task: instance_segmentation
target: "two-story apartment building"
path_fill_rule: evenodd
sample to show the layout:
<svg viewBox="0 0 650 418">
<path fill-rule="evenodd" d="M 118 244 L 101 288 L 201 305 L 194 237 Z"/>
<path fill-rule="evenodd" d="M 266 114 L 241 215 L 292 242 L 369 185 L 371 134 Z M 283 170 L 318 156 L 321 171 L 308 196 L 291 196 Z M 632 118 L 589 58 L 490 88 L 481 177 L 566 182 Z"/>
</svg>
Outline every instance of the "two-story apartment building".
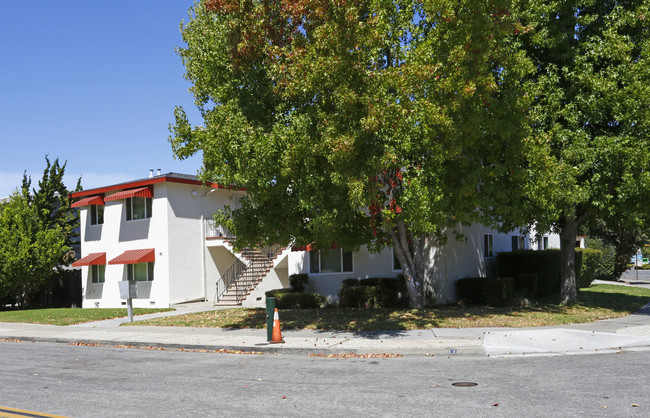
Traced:
<svg viewBox="0 0 650 418">
<path fill-rule="evenodd" d="M 72 265 L 82 269 L 83 307 L 119 307 L 126 303 L 120 296 L 118 281 L 130 280 L 137 281 L 138 296 L 133 302 L 134 307 L 164 307 L 189 301 L 211 301 L 256 306 L 264 305 L 264 293 L 269 290 L 288 286 L 289 274 L 308 273 L 310 277 L 308 289 L 336 299 L 342 280 L 351 277 L 392 277 L 401 273 L 391 248 L 374 255 L 363 248 L 354 253 L 340 249 L 324 252 L 298 248 L 261 248 L 236 251 L 231 244 L 228 232 L 212 223 L 212 214 L 227 205 L 235 209 L 245 191 L 227 188 L 217 184 L 203 185 L 195 176 L 172 173 L 153 175 L 147 178 L 71 193 L 80 212 L 81 258 Z M 462 277 L 486 275 L 497 252 L 515 249 L 559 247 L 558 235 L 545 236 L 534 242 L 525 234 L 499 234 L 478 224 L 465 230 L 466 242 L 451 241 L 443 248 L 432 248 L 429 252 L 431 272 L 440 284 L 441 303 L 455 300 L 455 281 Z"/>
</svg>

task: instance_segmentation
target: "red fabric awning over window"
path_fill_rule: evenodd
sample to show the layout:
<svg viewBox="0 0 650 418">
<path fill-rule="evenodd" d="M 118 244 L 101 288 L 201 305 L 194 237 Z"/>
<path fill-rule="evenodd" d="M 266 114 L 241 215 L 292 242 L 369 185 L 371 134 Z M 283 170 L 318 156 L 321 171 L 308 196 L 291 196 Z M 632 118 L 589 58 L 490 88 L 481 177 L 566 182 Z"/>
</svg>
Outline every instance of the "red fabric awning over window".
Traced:
<svg viewBox="0 0 650 418">
<path fill-rule="evenodd" d="M 141 188 L 131 189 L 129 190 L 121 191 L 109 196 L 104 199 L 106 201 L 111 201 L 124 199 L 134 197 L 153 198 L 153 194 L 150 187 L 143 187 Z"/>
<path fill-rule="evenodd" d="M 84 198 L 76 202 L 71 205 L 72 208 L 85 206 L 88 205 L 104 205 L 104 201 L 102 197 L 100 196 L 90 196 L 92 197 Z"/>
<path fill-rule="evenodd" d="M 74 267 L 86 266 L 95 265 L 106 265 L 106 252 L 101 252 L 99 253 L 92 253 L 78 260 L 71 265 Z"/>
<path fill-rule="evenodd" d="M 128 250 L 108 262 L 109 265 L 122 264 L 134 264 L 148 262 L 155 262 L 155 249 L 139 249 L 137 250 Z"/>
</svg>

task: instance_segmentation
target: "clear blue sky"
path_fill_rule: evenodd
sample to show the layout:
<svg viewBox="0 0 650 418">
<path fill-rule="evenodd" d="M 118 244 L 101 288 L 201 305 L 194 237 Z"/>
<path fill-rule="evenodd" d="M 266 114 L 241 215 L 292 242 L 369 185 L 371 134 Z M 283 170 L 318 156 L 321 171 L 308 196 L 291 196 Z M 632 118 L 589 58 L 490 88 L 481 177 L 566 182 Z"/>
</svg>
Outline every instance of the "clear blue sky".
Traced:
<svg viewBox="0 0 650 418">
<path fill-rule="evenodd" d="M 184 161 L 174 160 L 168 138 L 175 105 L 184 106 L 194 124 L 201 122 L 188 89 L 191 85 L 183 78 L 184 68 L 175 50 L 182 42 L 179 27 L 181 20 L 186 20 L 193 0 L 116 0 L 106 1 L 84 0 L 0 0 L 0 79 L 0 197 L 8 196 L 20 183 L 25 169 L 36 186 L 45 166 L 45 156 L 67 162 L 66 185 L 72 189 L 81 175 L 83 188 L 91 188 L 146 177 L 150 168 L 196 175 L 200 165 L 200 156 Z"/>
</svg>

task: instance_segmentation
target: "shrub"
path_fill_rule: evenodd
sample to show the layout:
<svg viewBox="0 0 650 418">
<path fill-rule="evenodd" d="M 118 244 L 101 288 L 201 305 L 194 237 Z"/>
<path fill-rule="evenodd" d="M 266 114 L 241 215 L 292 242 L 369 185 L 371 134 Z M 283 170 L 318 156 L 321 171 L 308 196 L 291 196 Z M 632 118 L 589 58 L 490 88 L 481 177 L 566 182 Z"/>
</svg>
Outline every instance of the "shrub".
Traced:
<svg viewBox="0 0 650 418">
<path fill-rule="evenodd" d="M 467 304 L 478 304 L 483 303 L 483 286 L 482 282 L 486 279 L 483 277 L 471 277 L 460 279 L 456 282 L 457 291 L 460 302 Z"/>
<path fill-rule="evenodd" d="M 510 304 L 513 298 L 514 279 L 508 277 L 486 278 L 478 277 L 462 278 L 456 282 L 460 301 L 467 304 L 485 304 L 493 306 L 502 306 Z"/>
<path fill-rule="evenodd" d="M 538 278 L 537 274 L 531 273 L 521 273 L 514 278 L 514 285 L 513 292 L 521 296 L 526 297 L 534 297 L 537 293 L 538 282 Z"/>
<path fill-rule="evenodd" d="M 289 276 L 289 283 L 292 289 L 293 289 L 297 292 L 304 292 L 307 283 L 309 278 L 308 274 L 303 273 L 301 274 L 294 274 Z"/>
<path fill-rule="evenodd" d="M 587 248 L 601 251 L 601 259 L 595 273 L 595 279 L 602 280 L 617 280 L 617 276 L 615 275 L 616 255 L 616 250 L 615 246 L 608 244 L 597 238 L 587 237 L 586 244 L 587 242 Z"/>
<path fill-rule="evenodd" d="M 499 277 L 517 277 L 522 274 L 533 274 L 537 275 L 536 297 L 542 297 L 560 292 L 560 250 L 556 249 L 550 249 L 541 251 L 529 250 L 525 250 L 497 253 L 497 268 Z"/>
<path fill-rule="evenodd" d="M 577 288 L 584 288 L 589 287 L 596 278 L 602 263 L 602 251 L 591 249 L 576 249 L 576 257 L 575 261 L 576 269 L 576 284 Z"/>
<path fill-rule="evenodd" d="M 339 294 L 339 306 L 349 308 L 392 308 L 408 306 L 408 300 L 406 286 L 403 276 L 400 275 L 396 278 L 347 279 L 343 281 Z"/>
<path fill-rule="evenodd" d="M 277 289 L 265 292 L 267 297 L 275 297 L 276 301 L 276 308 L 281 309 L 314 309 L 319 307 L 324 303 L 325 299 L 323 296 L 317 293 L 310 293 L 296 292 L 291 289 Z"/>
<path fill-rule="evenodd" d="M 513 296 L 513 286 L 514 280 L 510 277 L 498 277 L 496 278 L 485 278 L 483 285 L 483 292 L 485 296 L 485 304 L 492 306 L 505 306 L 511 303 Z"/>
</svg>

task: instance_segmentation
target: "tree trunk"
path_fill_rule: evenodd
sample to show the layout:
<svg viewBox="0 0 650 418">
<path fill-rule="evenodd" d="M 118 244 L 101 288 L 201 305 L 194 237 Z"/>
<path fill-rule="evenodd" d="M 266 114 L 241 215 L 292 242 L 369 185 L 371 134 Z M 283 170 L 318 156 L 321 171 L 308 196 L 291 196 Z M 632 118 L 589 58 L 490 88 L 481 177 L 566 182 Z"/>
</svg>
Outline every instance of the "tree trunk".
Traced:
<svg viewBox="0 0 650 418">
<path fill-rule="evenodd" d="M 423 258 L 425 237 L 421 237 L 410 242 L 408 238 L 408 232 L 403 222 L 399 220 L 395 228 L 387 228 L 393 244 L 395 253 L 401 264 L 407 288 L 409 299 L 409 304 L 411 308 L 421 309 L 424 308 L 424 300 L 423 295 L 424 291 L 424 274 L 425 268 Z"/>
<path fill-rule="evenodd" d="M 566 305 L 574 304 L 577 299 L 576 277 L 575 260 L 575 243 L 579 225 L 575 218 L 566 220 L 561 228 L 560 234 L 561 272 L 561 304 Z"/>
</svg>

